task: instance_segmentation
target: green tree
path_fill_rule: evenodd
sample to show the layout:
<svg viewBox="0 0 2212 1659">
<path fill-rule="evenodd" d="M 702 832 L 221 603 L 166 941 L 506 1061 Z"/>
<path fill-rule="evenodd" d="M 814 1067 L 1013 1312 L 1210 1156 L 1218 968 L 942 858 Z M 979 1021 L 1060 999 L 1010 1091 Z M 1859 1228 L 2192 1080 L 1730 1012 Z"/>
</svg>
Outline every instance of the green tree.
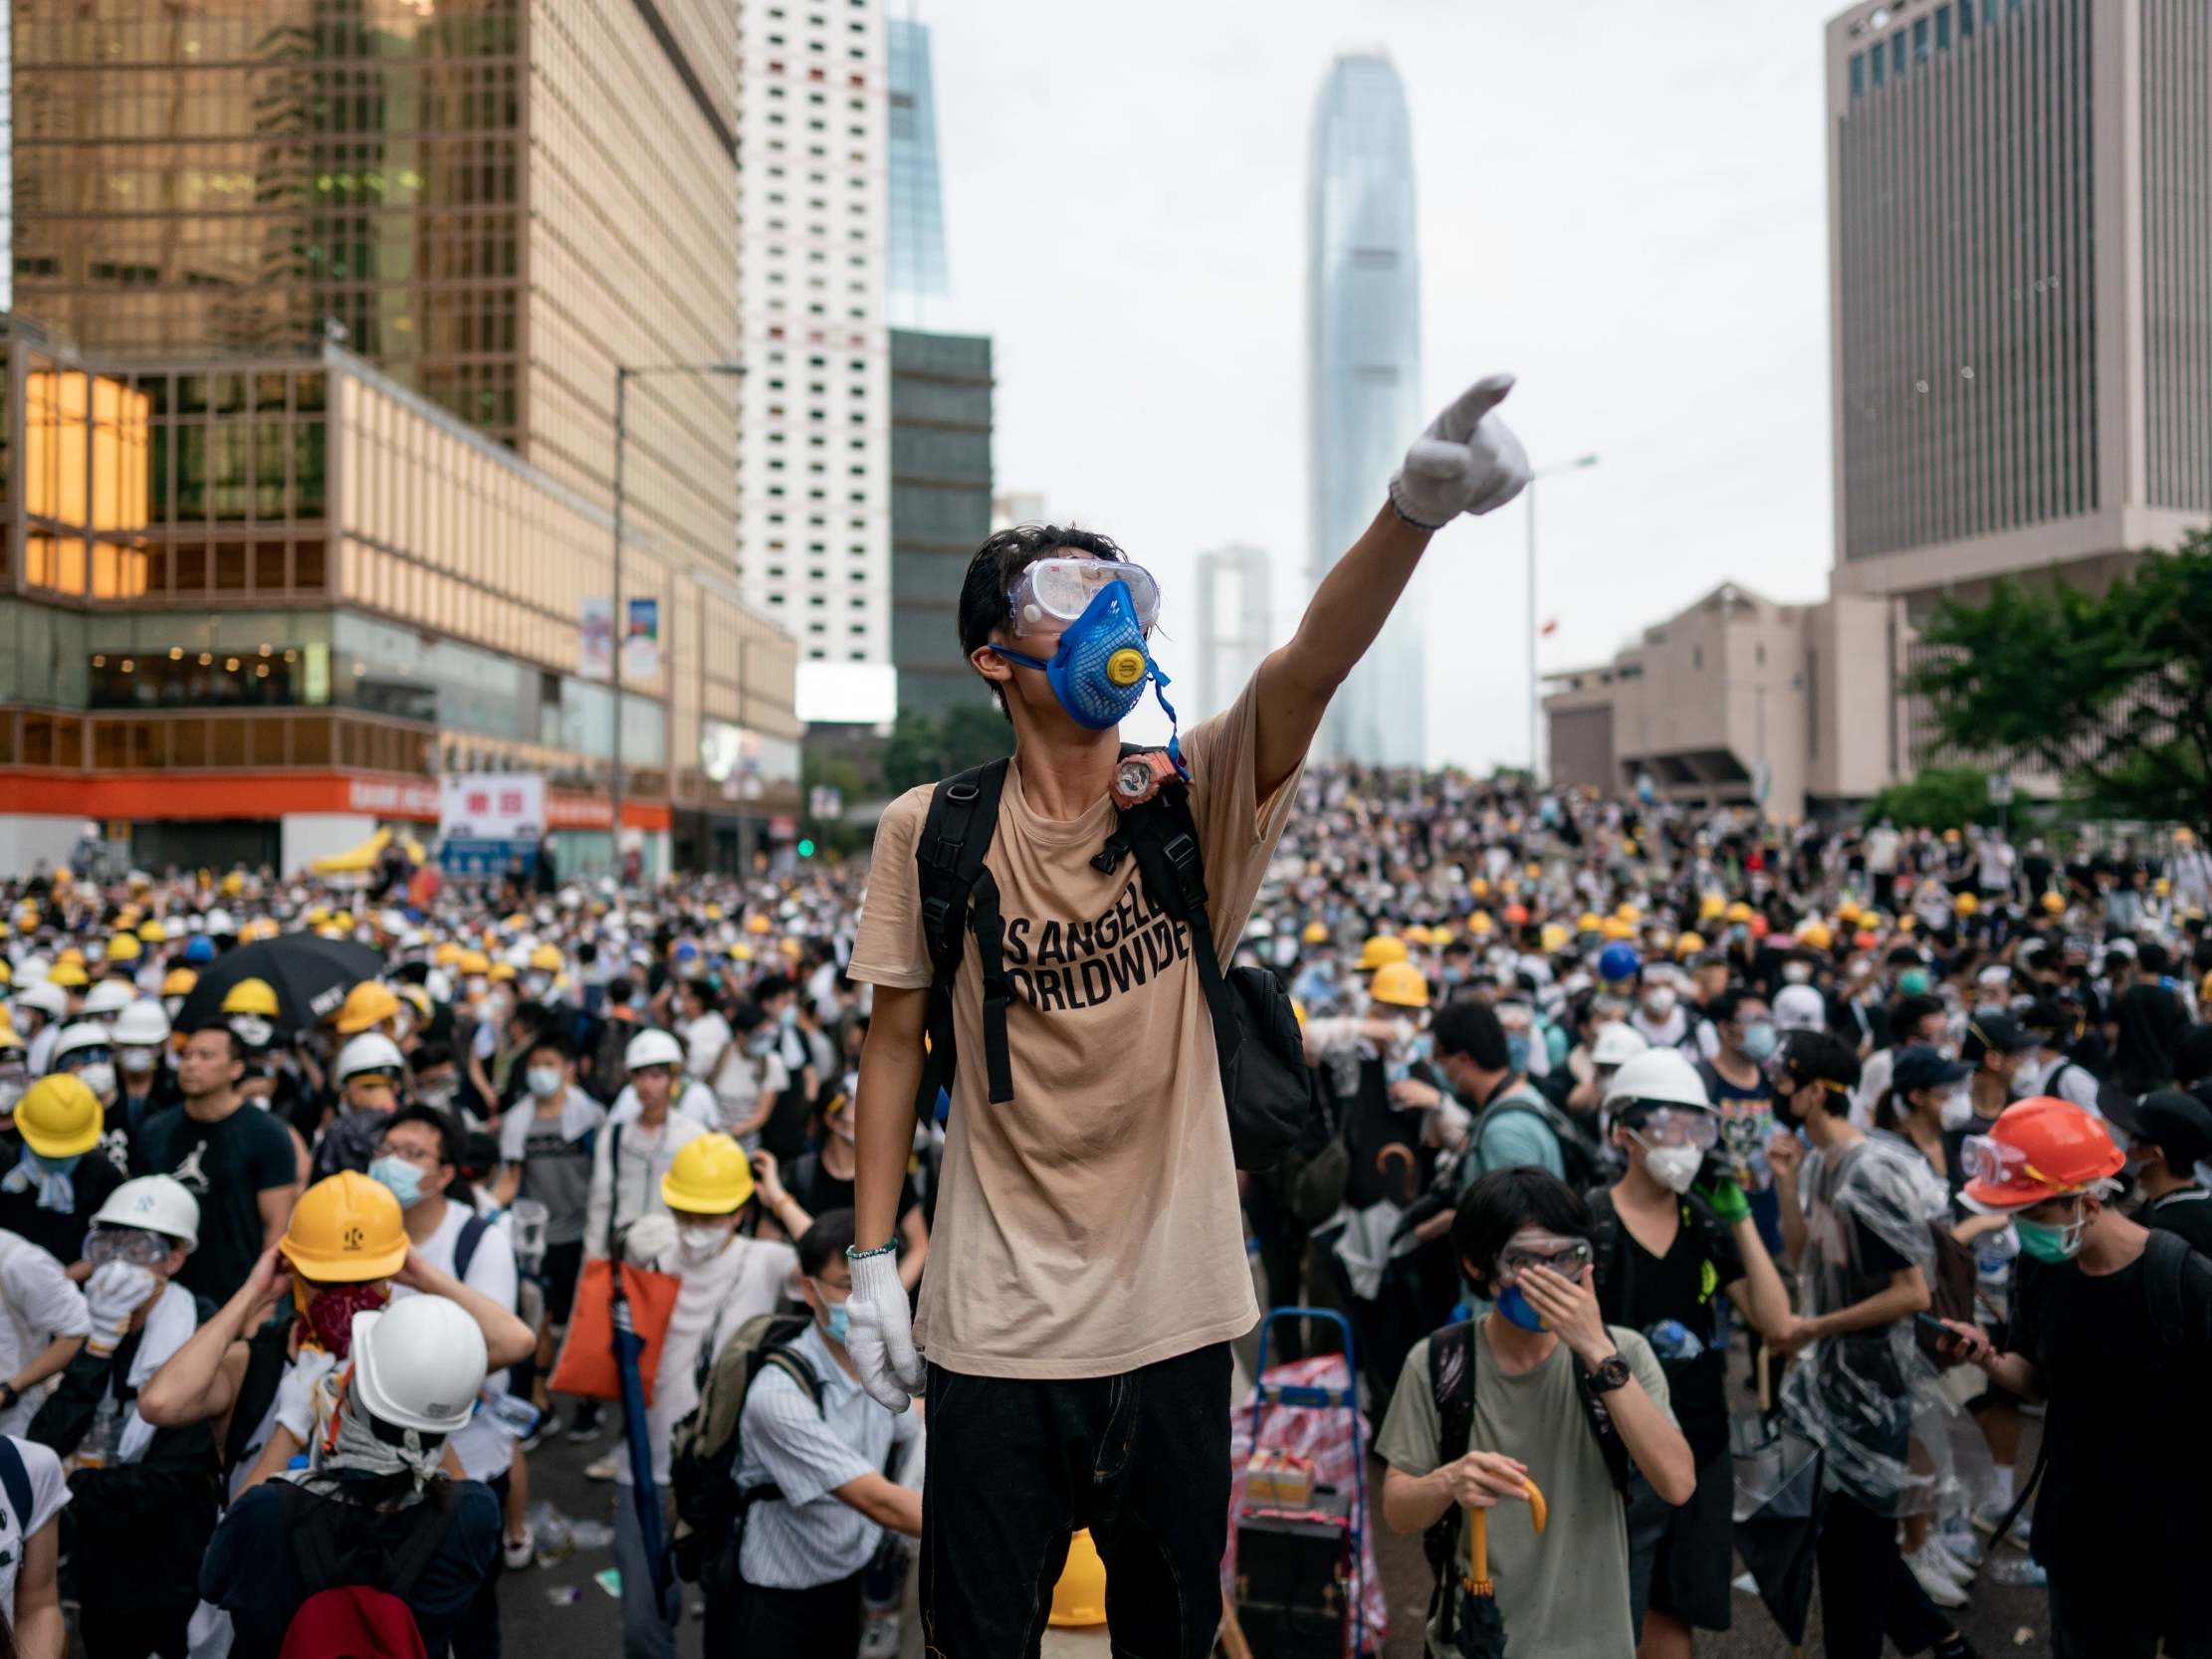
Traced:
<svg viewBox="0 0 2212 1659">
<path fill-rule="evenodd" d="M 1941 750 L 1961 758 L 2031 763 L 2060 776 L 2094 813 L 2212 829 L 2212 534 L 2197 533 L 2171 554 L 2150 554 L 2100 597 L 2062 582 L 2043 592 L 2001 579 L 1982 606 L 1943 601 L 1921 632 L 1938 651 L 1909 681 L 1931 704 Z"/>
<path fill-rule="evenodd" d="M 1906 828 L 1946 829 L 1996 821 L 1996 809 L 1990 804 L 1986 775 L 1975 768 L 1931 768 L 1911 780 L 1884 789 L 1868 804 L 1864 820 L 1870 825 L 1885 820 Z"/>
<path fill-rule="evenodd" d="M 958 706 L 939 719 L 916 713 L 900 713 L 883 746 L 881 761 L 885 784 L 894 793 L 937 780 L 1008 754 L 1012 746 L 1012 729 L 1002 715 L 990 705 Z"/>
</svg>

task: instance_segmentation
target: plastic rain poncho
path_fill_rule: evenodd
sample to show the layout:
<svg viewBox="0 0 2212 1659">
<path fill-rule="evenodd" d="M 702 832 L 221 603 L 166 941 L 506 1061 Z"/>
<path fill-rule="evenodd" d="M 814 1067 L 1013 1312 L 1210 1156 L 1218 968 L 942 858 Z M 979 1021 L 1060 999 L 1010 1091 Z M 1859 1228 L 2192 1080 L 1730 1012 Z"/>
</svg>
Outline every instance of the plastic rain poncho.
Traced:
<svg viewBox="0 0 2212 1659">
<path fill-rule="evenodd" d="M 1876 1329 L 1816 1340 L 1790 1365 L 1781 1394 L 1793 1425 L 1827 1450 L 1827 1483 L 1884 1514 L 1931 1513 L 1944 1504 L 1951 1480 L 1946 1418 L 1954 1408 L 1940 1389 L 1936 1367 L 1920 1352 L 1909 1316 Z M 1877 1135 L 1845 1146 L 1808 1152 L 1798 1182 L 1808 1232 L 1800 1268 L 1801 1309 L 1808 1315 L 1833 1313 L 1886 1289 L 1887 1274 L 1864 1265 L 1861 1228 L 1930 1276 L 1935 1252 L 1929 1225 L 1947 1220 L 1947 1191 L 1926 1162 L 1893 1136 Z"/>
</svg>

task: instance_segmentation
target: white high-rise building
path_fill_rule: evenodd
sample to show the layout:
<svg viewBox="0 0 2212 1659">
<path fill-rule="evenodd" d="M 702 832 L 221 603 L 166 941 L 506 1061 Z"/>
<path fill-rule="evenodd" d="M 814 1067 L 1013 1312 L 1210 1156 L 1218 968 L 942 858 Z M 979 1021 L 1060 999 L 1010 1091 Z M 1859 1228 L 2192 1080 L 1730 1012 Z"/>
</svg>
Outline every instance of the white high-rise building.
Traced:
<svg viewBox="0 0 2212 1659">
<path fill-rule="evenodd" d="M 1271 562 L 1266 551 L 1246 545 L 1232 544 L 1200 553 L 1198 560 L 1198 684 L 1195 710 L 1183 712 L 1192 722 L 1220 712 L 1232 705 L 1271 648 Z"/>
<path fill-rule="evenodd" d="M 885 293 L 886 187 L 886 61 L 880 0 L 770 0 L 744 8 L 740 223 L 740 307 L 747 364 L 741 421 L 739 558 L 743 596 L 785 626 L 800 642 L 798 712 L 803 719 L 879 722 L 891 719 L 895 702 L 890 630 L 889 367 Z"/>
</svg>

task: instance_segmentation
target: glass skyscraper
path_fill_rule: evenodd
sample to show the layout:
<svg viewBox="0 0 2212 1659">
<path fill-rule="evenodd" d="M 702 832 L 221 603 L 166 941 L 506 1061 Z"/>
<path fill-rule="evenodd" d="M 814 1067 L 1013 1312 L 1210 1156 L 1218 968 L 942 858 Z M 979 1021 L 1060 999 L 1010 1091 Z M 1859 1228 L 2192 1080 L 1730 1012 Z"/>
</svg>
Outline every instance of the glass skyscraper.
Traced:
<svg viewBox="0 0 2212 1659">
<path fill-rule="evenodd" d="M 1420 289 L 1410 124 L 1400 79 L 1387 57 L 1349 53 L 1334 61 L 1316 105 L 1310 158 L 1308 315 L 1310 569 L 1316 583 L 1383 506 L 1390 475 L 1423 422 L 1420 384 Z M 1335 699 L 1317 742 L 1320 757 L 1406 765 L 1421 763 L 1426 749 L 1423 618 L 1411 599 L 1397 608 L 1375 645 Z"/>
<path fill-rule="evenodd" d="M 888 93 L 888 164 L 887 300 L 892 326 L 922 329 L 934 321 L 931 303 L 943 299 L 949 291 L 928 27 L 910 20 L 886 19 Z"/>
</svg>

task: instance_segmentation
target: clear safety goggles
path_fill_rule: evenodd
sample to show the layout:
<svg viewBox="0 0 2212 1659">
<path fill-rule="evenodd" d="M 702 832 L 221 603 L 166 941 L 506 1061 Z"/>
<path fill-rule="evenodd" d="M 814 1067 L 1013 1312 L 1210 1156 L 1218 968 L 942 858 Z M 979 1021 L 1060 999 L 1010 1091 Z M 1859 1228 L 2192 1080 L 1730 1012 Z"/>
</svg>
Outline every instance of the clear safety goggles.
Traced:
<svg viewBox="0 0 2212 1659">
<path fill-rule="evenodd" d="M 1703 1150 L 1715 1146 L 1719 1136 L 1719 1123 L 1713 1114 L 1690 1108 L 1679 1110 L 1657 1110 L 1648 1112 L 1632 1131 L 1649 1145 L 1669 1146 L 1688 1146 Z"/>
<path fill-rule="evenodd" d="M 1008 596 L 1008 617 L 1015 637 L 1062 629 L 1078 620 L 1097 594 L 1117 580 L 1126 584 L 1135 601 L 1137 626 L 1148 633 L 1156 623 L 1159 607 L 1159 587 L 1151 573 L 1133 562 L 1086 557 L 1057 557 L 1035 560 L 1023 570 Z"/>
<path fill-rule="evenodd" d="M 1531 1267 L 1544 1267 L 1568 1279 L 1576 1279 L 1594 1260 L 1593 1248 L 1588 1240 L 1557 1240 L 1545 1246 L 1509 1242 L 1499 1256 L 1499 1269 L 1502 1280 L 1511 1281 Z"/>
<path fill-rule="evenodd" d="M 2045 1183 L 2065 1192 L 2081 1190 L 2080 1184 L 2061 1180 L 2036 1168 L 2024 1150 L 1986 1134 L 1966 1138 L 1961 1149 L 1961 1163 L 1966 1176 L 1993 1186 L 2009 1185 L 2022 1181 Z"/>
<path fill-rule="evenodd" d="M 83 1258 L 95 1267 L 117 1261 L 140 1267 L 149 1267 L 165 1259 L 176 1247 L 175 1242 L 161 1235 L 137 1229 L 95 1226 L 87 1235 L 83 1248 Z"/>
</svg>

